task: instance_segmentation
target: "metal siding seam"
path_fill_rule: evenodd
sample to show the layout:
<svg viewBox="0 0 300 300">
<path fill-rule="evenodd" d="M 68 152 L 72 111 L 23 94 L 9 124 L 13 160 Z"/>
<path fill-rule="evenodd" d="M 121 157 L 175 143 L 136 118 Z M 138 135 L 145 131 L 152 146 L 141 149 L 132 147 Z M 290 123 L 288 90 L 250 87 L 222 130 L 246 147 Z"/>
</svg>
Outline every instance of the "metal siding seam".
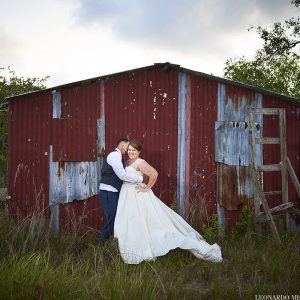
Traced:
<svg viewBox="0 0 300 300">
<path fill-rule="evenodd" d="M 50 220 L 51 228 L 51 232 L 53 236 L 58 236 L 59 234 L 60 229 L 59 218 L 59 205 L 57 204 L 53 205 L 50 205 L 51 217 L 51 222 Z"/>
<path fill-rule="evenodd" d="M 224 121 L 224 117 L 225 101 L 225 85 L 220 83 L 218 83 L 218 121 Z"/>
<path fill-rule="evenodd" d="M 54 146 L 50 145 L 49 154 L 49 191 L 49 203 L 50 207 L 53 203 L 54 205 L 54 200 L 55 196 L 54 195 L 55 188 L 56 168 L 55 162 L 53 162 L 53 147 Z"/>
<path fill-rule="evenodd" d="M 55 166 L 53 163 L 53 152 L 52 145 L 50 145 L 49 154 L 49 170 L 50 174 L 49 179 L 49 203 L 51 215 L 51 219 L 50 223 L 51 228 L 51 232 L 54 236 L 58 236 L 59 234 L 59 204 L 53 201 L 54 195 L 53 196 L 54 186 L 55 184 L 53 180 L 55 180 Z"/>
<path fill-rule="evenodd" d="M 102 80 L 100 84 L 100 118 L 106 119 L 105 118 L 105 94 L 104 85 L 104 81 Z"/>
<path fill-rule="evenodd" d="M 256 160 L 258 165 L 262 165 L 263 161 L 263 145 L 261 144 L 257 144 L 256 147 Z M 255 122 L 259 123 L 261 127 L 261 130 L 255 132 L 257 138 L 258 137 L 262 137 L 263 135 L 263 115 L 257 114 L 258 115 L 254 115 L 254 118 Z M 256 92 L 255 95 L 255 107 L 260 108 L 264 107 L 263 106 L 263 98 L 262 94 Z M 250 143 L 249 146 L 250 148 Z"/>
<path fill-rule="evenodd" d="M 186 104 L 185 109 L 185 186 L 184 184 L 185 189 L 184 206 L 185 216 L 186 218 L 189 211 L 189 206 L 190 200 L 189 202 L 190 190 L 190 157 L 191 129 L 191 76 L 187 74 L 186 81 L 186 91 L 185 100 Z"/>
<path fill-rule="evenodd" d="M 186 135 L 185 123 L 186 109 L 185 111 L 186 81 L 186 73 L 179 73 L 178 81 L 179 79 L 178 88 L 179 88 L 178 95 L 179 95 L 178 100 L 178 147 L 177 170 L 177 209 L 179 214 L 184 218 L 185 212 L 184 204 L 185 194 L 185 154 L 186 156 L 185 149 L 185 133 Z"/>
<path fill-rule="evenodd" d="M 225 235 L 225 211 L 223 206 L 221 206 L 217 201 L 217 212 L 218 218 L 219 232 L 219 236 L 224 237 Z"/>
<path fill-rule="evenodd" d="M 224 121 L 224 117 L 225 99 L 225 85 L 220 83 L 218 83 L 218 120 L 216 121 Z M 219 203 L 219 199 L 217 199 L 217 210 L 219 229 L 219 234 L 220 236 L 224 236 L 225 230 L 225 211 L 224 207 L 220 204 Z M 217 163 L 217 196 L 220 197 L 220 190 L 221 186 L 220 181 L 221 177 L 220 176 L 220 163 Z"/>
<path fill-rule="evenodd" d="M 101 170 L 103 162 L 103 156 L 105 152 L 105 90 L 104 81 L 100 81 L 100 119 L 97 119 L 97 182 L 98 180 L 97 185 L 98 189 L 99 189 L 101 177 Z"/>
<path fill-rule="evenodd" d="M 53 118 L 61 118 L 61 93 L 54 90 L 53 92 L 52 90 L 53 106 Z"/>
<path fill-rule="evenodd" d="M 101 119 L 98 119 L 97 122 L 97 166 L 97 183 L 99 188 L 101 177 L 101 170 L 103 163 L 103 157 L 105 149 L 105 120 Z"/>
</svg>

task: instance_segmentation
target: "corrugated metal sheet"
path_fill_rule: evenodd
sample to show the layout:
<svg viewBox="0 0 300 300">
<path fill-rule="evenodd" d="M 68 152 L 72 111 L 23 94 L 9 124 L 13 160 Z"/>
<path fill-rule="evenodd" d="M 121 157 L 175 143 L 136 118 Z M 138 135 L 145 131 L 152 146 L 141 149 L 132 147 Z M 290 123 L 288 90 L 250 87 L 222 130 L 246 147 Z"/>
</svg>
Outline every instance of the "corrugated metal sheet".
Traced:
<svg viewBox="0 0 300 300">
<path fill-rule="evenodd" d="M 250 174 L 249 166 L 251 162 L 249 146 L 248 107 L 262 107 L 262 95 L 253 91 L 234 86 L 226 85 L 218 83 L 218 118 L 215 124 L 215 159 L 218 163 L 217 174 L 217 200 L 221 208 L 225 208 L 225 210 L 218 210 L 220 220 L 225 218 L 225 226 L 230 227 L 234 225 L 237 220 L 238 214 L 231 212 L 235 210 L 240 211 L 245 201 L 252 199 L 254 194 L 253 186 Z M 262 133 L 262 116 L 255 116 L 256 128 L 256 136 L 259 137 Z M 259 164 L 262 160 L 262 145 L 256 145 L 256 156 Z"/>
<path fill-rule="evenodd" d="M 49 148 L 51 132 L 52 106 L 52 96 L 50 92 L 37 94 L 29 95 L 9 101 L 9 150 L 8 159 L 9 163 L 8 176 L 8 192 L 11 199 L 9 203 L 10 212 L 14 215 L 19 215 L 26 216 L 36 212 L 46 214 L 48 210 L 49 156 Z"/>
<path fill-rule="evenodd" d="M 70 232 L 82 234 L 92 233 L 97 234 L 102 226 L 103 224 L 102 210 L 100 208 L 98 195 L 83 201 L 75 201 L 65 204 L 59 205 L 59 231 L 62 233 L 66 232 Z"/>
<path fill-rule="evenodd" d="M 60 91 L 61 95 L 61 114 L 60 118 L 53 118 L 52 122 L 53 126 L 53 161 L 93 161 L 97 160 L 97 119 L 100 118 L 100 83 L 96 83 L 88 86 L 75 87 Z M 55 94 L 53 98 L 55 100 Z"/>
<path fill-rule="evenodd" d="M 191 81 L 190 76 L 184 73 L 179 73 L 178 83 L 178 143 L 177 166 L 177 211 L 184 217 L 188 216 L 189 210 L 190 178 L 190 151 L 191 137 L 190 133 L 191 123 Z"/>
<path fill-rule="evenodd" d="M 98 175 L 100 170 L 97 170 L 97 162 L 83 162 L 85 161 L 77 162 L 54 162 L 52 159 L 52 146 L 50 146 L 50 169 L 49 192 L 49 204 L 52 205 L 63 203 L 71 202 L 74 200 L 83 200 L 91 197 L 98 194 L 98 186 L 99 188 Z"/>
<path fill-rule="evenodd" d="M 214 125 L 217 115 L 217 83 L 208 79 L 195 76 L 191 76 L 191 97 L 192 101 L 191 106 L 191 130 L 190 134 L 191 138 L 190 151 L 190 207 L 192 208 L 199 205 L 203 205 L 202 209 L 208 212 L 209 216 L 212 212 L 216 212 L 216 165 L 214 157 Z"/>
<path fill-rule="evenodd" d="M 218 195 L 219 203 L 228 210 L 240 210 L 243 204 L 253 197 L 254 193 L 253 186 L 250 174 L 250 170 L 248 167 L 236 166 L 231 166 L 220 163 L 218 165 Z"/>
<path fill-rule="evenodd" d="M 92 197 L 98 194 L 100 176 L 101 160 L 97 154 L 102 147 L 104 135 L 103 107 L 102 93 L 103 85 L 101 81 L 87 86 L 74 87 L 60 91 L 53 92 L 53 137 L 52 135 L 53 149 L 50 144 L 50 161 L 49 204 L 54 206 L 59 204 L 71 202 L 75 200 L 84 200 Z M 61 226 L 64 229 L 66 221 L 62 223 L 62 218 L 65 208 L 62 207 L 52 210 L 52 225 L 53 231 L 57 233 Z M 75 210 L 82 210 L 81 205 L 74 205 L 72 210 L 75 219 L 71 222 L 81 224 L 80 220 L 75 218 L 76 215 L 82 219 L 82 213 Z M 99 221 L 95 219 L 92 222 L 96 227 Z M 97 218 L 102 218 L 101 213 Z M 65 215 L 67 219 L 69 215 Z"/>
<path fill-rule="evenodd" d="M 154 192 L 166 203 L 170 203 L 174 201 L 176 197 L 177 177 L 177 124 L 178 102 L 178 73 L 174 70 L 170 70 L 157 69 L 153 70 L 143 70 L 138 72 L 123 74 L 119 76 L 107 79 L 105 83 L 105 125 L 106 147 L 107 152 L 114 148 L 117 140 L 123 137 L 140 140 L 143 145 L 142 157 L 157 169 L 159 174 L 159 178 L 157 183 L 154 188 Z"/>
<path fill-rule="evenodd" d="M 249 130 L 247 122 L 239 122 L 219 121 L 215 121 L 215 161 L 229 165 L 240 166 L 248 166 L 251 164 L 251 160 L 249 142 Z M 261 137 L 262 124 L 260 124 L 254 128 L 256 129 L 255 133 L 255 137 Z M 261 146 L 257 144 L 257 156 L 261 159 Z"/>
</svg>

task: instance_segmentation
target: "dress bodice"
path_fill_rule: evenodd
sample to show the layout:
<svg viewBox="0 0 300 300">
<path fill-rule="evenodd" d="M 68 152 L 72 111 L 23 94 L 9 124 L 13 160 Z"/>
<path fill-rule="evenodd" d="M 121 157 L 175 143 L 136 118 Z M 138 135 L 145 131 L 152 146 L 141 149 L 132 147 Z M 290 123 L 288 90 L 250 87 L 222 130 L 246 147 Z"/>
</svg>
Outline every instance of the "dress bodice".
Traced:
<svg viewBox="0 0 300 300">
<path fill-rule="evenodd" d="M 141 171 L 137 170 L 138 165 L 143 161 L 145 160 L 138 158 L 135 162 L 128 166 L 126 166 L 126 170 L 127 172 L 131 172 L 135 173 L 139 175 L 142 175 L 143 173 Z"/>
</svg>

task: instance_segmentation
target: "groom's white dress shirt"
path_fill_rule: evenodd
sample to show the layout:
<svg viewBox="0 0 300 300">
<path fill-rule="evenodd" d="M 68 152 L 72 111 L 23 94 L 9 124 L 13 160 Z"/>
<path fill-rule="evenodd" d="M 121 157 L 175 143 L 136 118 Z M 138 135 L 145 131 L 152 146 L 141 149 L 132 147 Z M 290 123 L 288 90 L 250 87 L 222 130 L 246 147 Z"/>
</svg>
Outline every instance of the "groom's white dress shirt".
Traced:
<svg viewBox="0 0 300 300">
<path fill-rule="evenodd" d="M 115 150 L 108 154 L 107 158 L 107 162 L 113 169 L 113 170 L 118 177 L 123 181 L 125 181 L 133 183 L 139 183 L 143 182 L 143 176 L 130 173 L 126 172 L 122 163 L 122 156 L 121 152 L 117 147 Z M 100 190 L 104 190 L 112 192 L 119 192 L 117 189 L 110 185 L 104 184 L 105 183 L 100 183 Z"/>
</svg>

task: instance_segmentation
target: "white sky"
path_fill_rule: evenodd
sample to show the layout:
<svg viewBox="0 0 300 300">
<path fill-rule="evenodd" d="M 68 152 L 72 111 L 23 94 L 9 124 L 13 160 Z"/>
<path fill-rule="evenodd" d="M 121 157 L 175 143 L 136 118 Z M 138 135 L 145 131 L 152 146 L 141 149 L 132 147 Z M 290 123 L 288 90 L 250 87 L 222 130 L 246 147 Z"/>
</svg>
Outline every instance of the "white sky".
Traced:
<svg viewBox="0 0 300 300">
<path fill-rule="evenodd" d="M 0 67 L 10 66 L 19 76 L 32 77 L 43 77 L 49 74 L 51 78 L 47 83 L 49 87 L 75 81 L 168 61 L 183 67 L 219 76 L 223 76 L 223 70 L 226 59 L 244 55 L 248 58 L 253 58 L 254 53 L 262 43 L 255 31 L 247 31 L 250 25 L 270 26 L 277 21 L 281 21 L 298 15 L 300 10 L 290 4 L 290 0 L 93 0 L 0 0 Z"/>
</svg>

